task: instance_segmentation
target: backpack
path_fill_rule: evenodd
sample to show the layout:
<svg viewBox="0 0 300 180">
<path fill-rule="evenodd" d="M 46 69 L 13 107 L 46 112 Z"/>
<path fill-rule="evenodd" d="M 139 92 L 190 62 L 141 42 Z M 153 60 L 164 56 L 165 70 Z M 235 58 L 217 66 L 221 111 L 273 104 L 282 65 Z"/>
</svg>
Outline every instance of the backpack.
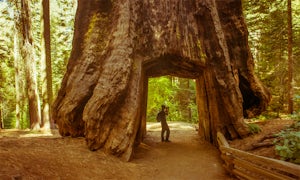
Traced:
<svg viewBox="0 0 300 180">
<path fill-rule="evenodd" d="M 161 122 L 161 121 L 163 118 L 163 112 L 162 111 L 158 113 L 156 118 L 157 122 Z"/>
</svg>

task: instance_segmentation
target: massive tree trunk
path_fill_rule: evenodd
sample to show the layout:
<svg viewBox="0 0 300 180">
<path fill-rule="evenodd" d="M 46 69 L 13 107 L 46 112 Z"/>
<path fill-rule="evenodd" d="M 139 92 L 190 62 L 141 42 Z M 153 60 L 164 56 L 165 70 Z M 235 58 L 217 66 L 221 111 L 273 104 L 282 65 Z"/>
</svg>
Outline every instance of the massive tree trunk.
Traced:
<svg viewBox="0 0 300 180">
<path fill-rule="evenodd" d="M 126 160 L 130 159 L 134 144 L 141 141 L 145 133 L 147 85 L 148 77 L 167 75 L 197 79 L 197 94 L 201 135 L 206 139 L 212 142 L 216 142 L 216 132 L 221 131 L 231 138 L 242 137 L 248 134 L 248 129 L 242 118 L 256 115 L 264 110 L 269 100 L 269 93 L 255 77 L 253 73 L 253 61 L 247 43 L 247 31 L 242 15 L 241 2 L 237 0 L 230 1 L 216 0 L 167 0 L 163 1 L 129 0 L 91 0 L 89 1 L 79 1 L 76 15 L 73 48 L 66 73 L 56 100 L 53 107 L 53 117 L 59 126 L 60 133 L 65 136 L 85 136 L 88 146 L 92 150 L 103 149 Z"/>
</svg>

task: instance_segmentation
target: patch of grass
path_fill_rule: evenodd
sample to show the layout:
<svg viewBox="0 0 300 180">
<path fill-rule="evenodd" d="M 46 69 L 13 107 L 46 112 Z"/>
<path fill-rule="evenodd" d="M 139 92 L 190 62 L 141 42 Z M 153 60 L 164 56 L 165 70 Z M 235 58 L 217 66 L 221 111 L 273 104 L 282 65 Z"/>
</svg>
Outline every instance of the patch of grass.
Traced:
<svg viewBox="0 0 300 180">
<path fill-rule="evenodd" d="M 253 134 L 261 132 L 261 127 L 260 129 L 259 125 L 253 123 L 249 123 L 251 124 L 248 124 L 248 127 L 251 133 Z"/>
</svg>

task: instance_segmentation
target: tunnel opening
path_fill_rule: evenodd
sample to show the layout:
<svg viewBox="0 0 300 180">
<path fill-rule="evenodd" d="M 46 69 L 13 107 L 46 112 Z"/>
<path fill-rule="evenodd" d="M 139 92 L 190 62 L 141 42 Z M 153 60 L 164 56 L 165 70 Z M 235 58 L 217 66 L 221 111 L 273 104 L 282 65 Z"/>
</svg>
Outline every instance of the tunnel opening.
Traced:
<svg viewBox="0 0 300 180">
<path fill-rule="evenodd" d="M 167 121 L 170 122 L 170 130 L 178 130 L 180 126 L 184 129 L 189 128 L 193 130 L 197 134 L 197 131 L 200 124 L 206 124 L 205 119 L 199 117 L 199 96 L 197 94 L 199 90 L 199 83 L 197 86 L 197 79 L 203 76 L 203 63 L 177 55 L 171 54 L 165 54 L 165 55 L 145 61 L 143 64 L 144 82 L 143 98 L 141 108 L 142 106 L 142 114 L 140 131 L 142 129 L 142 139 L 147 135 L 147 130 L 152 130 L 161 131 L 161 124 L 156 119 L 156 115 L 161 109 L 161 105 L 165 105 L 169 107 L 170 114 L 167 117 Z M 201 106 L 205 106 L 207 105 L 200 102 Z M 198 133 L 200 136 L 205 133 Z"/>
<path fill-rule="evenodd" d="M 147 110 L 146 113 L 146 128 L 147 132 L 152 131 L 161 131 L 161 122 L 157 122 L 156 116 L 161 110 L 161 106 L 164 105 L 168 108 L 168 114 L 166 117 L 168 125 L 170 129 L 171 133 L 170 139 L 172 139 L 172 133 L 182 130 L 184 131 L 188 129 L 193 130 L 196 134 L 196 130 L 198 130 L 197 125 L 199 122 L 198 115 L 198 111 L 196 97 L 196 83 L 195 79 L 184 78 L 180 78 L 175 76 L 160 76 L 162 77 L 148 78 Z"/>
</svg>

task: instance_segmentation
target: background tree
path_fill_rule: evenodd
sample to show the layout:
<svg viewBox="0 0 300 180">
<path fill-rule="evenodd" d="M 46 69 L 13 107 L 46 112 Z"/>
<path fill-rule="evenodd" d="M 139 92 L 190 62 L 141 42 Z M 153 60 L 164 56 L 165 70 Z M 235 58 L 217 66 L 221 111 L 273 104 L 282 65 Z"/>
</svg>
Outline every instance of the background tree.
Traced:
<svg viewBox="0 0 300 180">
<path fill-rule="evenodd" d="M 3 123 L 2 125 L 6 128 L 11 128 L 15 127 L 15 111 L 16 105 L 15 107 L 16 102 L 15 97 L 15 90 L 14 86 L 15 82 L 14 77 L 14 60 L 13 56 L 14 46 L 14 31 L 14 17 L 12 8 L 5 2 L 0 1 L 0 27 L 1 31 L 0 36 L 0 96 L 1 106 L 0 106 L 2 114 L 1 119 Z"/>
<path fill-rule="evenodd" d="M 287 6 L 287 21 L 288 27 L 287 25 L 288 37 L 288 90 L 287 88 L 288 94 L 288 112 L 289 114 L 293 114 L 294 110 L 293 105 L 294 101 L 293 82 L 293 76 L 294 72 L 293 67 L 294 66 L 293 59 L 293 45 L 292 26 L 292 7 L 291 0 L 286 0 L 288 1 Z"/>
<path fill-rule="evenodd" d="M 156 117 L 157 113 L 161 110 L 161 105 L 163 104 L 167 105 L 170 109 L 169 116 L 167 116 L 167 120 L 172 121 L 182 121 L 187 122 L 198 123 L 198 116 L 196 100 L 195 80 L 191 79 L 187 79 L 170 76 L 162 76 L 164 77 L 153 78 L 149 78 L 148 90 L 147 113 L 147 121 L 156 121 Z"/>
<path fill-rule="evenodd" d="M 50 29 L 50 7 L 49 0 L 41 0 L 42 11 L 41 14 L 41 26 L 42 32 L 41 43 L 42 41 L 41 48 L 41 71 L 42 77 L 41 75 L 42 89 L 42 102 L 43 100 L 42 107 L 42 124 L 43 128 L 48 129 L 50 129 L 50 127 L 54 128 L 54 122 L 52 121 L 51 114 L 51 108 L 53 96 L 52 89 L 52 75 L 51 54 L 51 50 Z"/>
<path fill-rule="evenodd" d="M 179 84 L 179 88 L 180 88 L 177 93 L 176 96 L 179 102 L 179 110 L 181 111 L 182 119 L 183 121 L 192 122 L 193 120 L 193 116 L 192 109 L 197 110 L 197 107 L 193 107 L 193 105 L 197 105 L 195 103 L 196 101 L 195 81 L 185 78 L 186 79 L 180 78 L 178 80 Z M 198 122 L 198 116 L 195 117 L 195 122 Z"/>
<path fill-rule="evenodd" d="M 56 95 L 61 84 L 61 81 L 66 70 L 68 59 L 70 55 L 72 47 L 73 34 L 74 30 L 74 26 L 75 14 L 77 6 L 77 1 L 71 0 L 50 0 L 51 10 L 51 50 L 52 63 L 53 83 L 53 94 Z"/>
<path fill-rule="evenodd" d="M 172 84 L 172 80 L 171 77 L 170 77 L 164 76 L 166 77 L 154 78 L 149 78 L 149 83 L 148 87 L 149 91 L 148 95 L 147 112 L 147 120 L 156 122 L 156 117 L 157 113 L 161 110 L 161 105 L 165 104 L 166 105 L 170 107 L 172 113 L 172 117 L 177 118 L 173 116 L 175 115 L 176 116 L 174 112 L 177 106 L 178 102 L 174 102 L 175 91 L 176 93 L 177 86 L 176 84 Z"/>
<path fill-rule="evenodd" d="M 40 112 L 39 96 L 38 92 L 37 81 L 36 73 L 37 73 L 36 69 L 36 65 L 34 55 L 34 51 L 32 34 L 31 29 L 31 19 L 29 1 L 23 0 L 21 0 L 21 3 L 19 7 L 21 12 L 20 19 L 20 27 L 18 27 L 19 32 L 22 36 L 21 43 L 21 53 L 22 57 L 25 62 L 26 85 L 27 94 L 29 107 L 30 127 L 32 129 L 39 129 L 41 121 Z M 15 4 L 18 5 L 18 3 Z"/>
<path fill-rule="evenodd" d="M 244 0 L 243 3 L 244 11 L 249 33 L 249 43 L 255 62 L 255 70 L 260 79 L 268 86 L 272 93 L 272 101 L 265 115 L 270 116 L 280 116 L 280 114 L 288 113 L 288 97 L 289 93 L 288 88 L 288 41 L 288 30 L 287 1 L 270 0 L 252 1 Z M 299 1 L 292 1 L 293 17 L 293 32 L 294 34 L 293 39 L 294 41 L 293 52 L 294 61 L 293 66 L 295 70 L 300 68 L 300 24 L 300 5 Z M 294 90 L 294 94 L 293 99 L 295 103 L 295 109 L 299 111 L 300 105 L 300 73 L 294 73 L 294 80 L 292 86 Z"/>
<path fill-rule="evenodd" d="M 20 57 L 20 44 L 19 39 L 21 38 L 19 35 L 17 26 L 19 26 L 18 22 L 19 16 L 18 16 L 16 11 L 15 10 L 14 16 L 16 20 L 15 19 L 14 28 L 14 52 L 13 50 L 14 56 L 14 61 L 15 79 L 15 87 L 16 105 L 16 123 L 15 128 L 19 129 L 20 128 L 21 116 L 22 113 L 21 108 L 22 107 L 21 104 L 22 103 L 21 99 L 22 95 L 24 95 L 25 94 L 22 87 L 25 87 L 21 72 L 23 65 L 22 61 Z"/>
<path fill-rule="evenodd" d="M 3 124 L 4 126 L 2 115 L 2 100 L 0 100 L 0 129 L 3 129 L 4 128 Z"/>
<path fill-rule="evenodd" d="M 26 85 L 24 64 L 19 49 L 21 47 L 22 37 L 14 28 L 16 27 L 20 27 L 20 9 L 15 8 L 17 1 L 11 0 L 0 1 L 0 26 L 1 30 L 0 39 L 0 63 L 1 67 L 0 72 L 1 75 L 0 88 L 3 106 L 2 107 L 2 115 L 5 128 L 30 128 L 27 100 L 25 90 Z M 76 7 L 76 1 L 72 0 L 54 0 L 50 2 L 52 11 L 51 14 L 51 37 L 52 41 L 51 44 L 54 50 L 51 54 L 53 60 L 51 64 L 53 68 L 53 85 L 54 91 L 55 93 L 60 85 L 62 76 L 65 72 L 67 60 L 72 46 L 73 25 L 74 19 L 74 15 Z M 34 42 L 34 56 L 36 60 L 37 82 L 40 94 L 38 94 L 42 97 L 43 82 L 41 74 L 42 54 L 42 48 L 41 43 L 42 39 L 41 22 L 41 4 L 40 0 L 32 0 L 30 4 L 32 27 L 32 38 Z"/>
</svg>

